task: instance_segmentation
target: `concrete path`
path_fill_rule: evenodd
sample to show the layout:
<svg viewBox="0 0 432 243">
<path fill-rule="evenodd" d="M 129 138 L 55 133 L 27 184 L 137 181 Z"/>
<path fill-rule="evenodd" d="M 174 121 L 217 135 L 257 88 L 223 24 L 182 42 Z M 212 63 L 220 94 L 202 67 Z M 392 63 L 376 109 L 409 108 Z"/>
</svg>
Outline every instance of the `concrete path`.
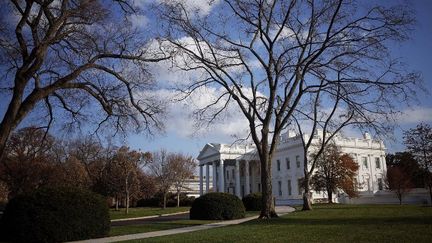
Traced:
<svg viewBox="0 0 432 243">
<path fill-rule="evenodd" d="M 179 212 L 166 214 L 156 215 L 145 216 L 141 217 L 130 218 L 114 219 L 110 221 L 112 222 L 118 222 L 127 221 L 144 220 L 158 218 L 170 216 L 182 215 L 186 215 L 190 212 L 188 211 L 182 211 L 184 212 Z"/>
<path fill-rule="evenodd" d="M 130 240 L 144 239 L 147 238 L 163 236 L 191 232 L 208 229 L 216 228 L 230 225 L 234 225 L 249 221 L 257 218 L 257 216 L 253 216 L 245 218 L 235 220 L 223 221 L 214 223 L 195 226 L 179 228 L 159 231 L 126 235 L 110 237 L 96 239 L 92 239 L 83 241 L 75 241 L 81 243 L 95 243 L 116 242 Z M 278 215 L 281 216 L 291 212 L 295 211 L 295 209 L 291 207 L 287 206 L 277 206 L 275 209 Z"/>
<path fill-rule="evenodd" d="M 168 214 L 155 217 L 149 217 L 131 218 L 127 220 L 121 220 L 111 221 L 111 226 L 116 226 L 135 225 L 139 225 L 151 223 L 156 222 L 163 222 L 176 220 L 180 220 L 189 219 L 189 212 L 181 212 L 183 213 Z"/>
</svg>

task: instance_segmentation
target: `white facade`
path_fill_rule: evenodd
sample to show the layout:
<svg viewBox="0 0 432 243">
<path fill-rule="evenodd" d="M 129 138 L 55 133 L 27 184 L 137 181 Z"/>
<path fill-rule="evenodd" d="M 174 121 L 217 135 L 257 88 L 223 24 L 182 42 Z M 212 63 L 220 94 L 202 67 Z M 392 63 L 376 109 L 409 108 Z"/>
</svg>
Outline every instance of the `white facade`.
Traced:
<svg viewBox="0 0 432 243">
<path fill-rule="evenodd" d="M 198 157 L 200 168 L 200 194 L 210 191 L 210 188 L 214 188 L 213 191 L 221 191 L 231 193 L 241 197 L 252 192 L 260 192 L 261 188 L 260 169 L 258 157 L 254 146 L 248 146 L 217 144 L 209 143 L 203 148 Z M 299 180 L 304 177 L 303 166 L 303 147 L 299 136 L 288 135 L 288 133 L 281 136 L 281 141 L 272 160 L 272 182 L 273 194 L 279 204 L 295 204 L 301 202 L 302 195 L 302 191 L 299 187 Z M 385 151 L 385 147 L 382 141 L 372 139 L 369 134 L 366 133 L 363 138 L 347 138 L 339 136 L 335 137 L 334 141 L 341 149 L 343 153 L 350 154 L 359 165 L 359 169 L 357 177 L 357 184 L 360 195 L 371 195 L 379 191 L 384 189 L 384 177 L 386 173 Z M 314 200 L 318 200 L 327 198 L 325 192 L 313 192 L 312 196 Z M 209 178 L 205 182 L 203 177 L 207 178 L 211 172 L 213 179 L 210 183 Z M 316 136 L 313 141 L 318 142 L 320 136 Z"/>
</svg>

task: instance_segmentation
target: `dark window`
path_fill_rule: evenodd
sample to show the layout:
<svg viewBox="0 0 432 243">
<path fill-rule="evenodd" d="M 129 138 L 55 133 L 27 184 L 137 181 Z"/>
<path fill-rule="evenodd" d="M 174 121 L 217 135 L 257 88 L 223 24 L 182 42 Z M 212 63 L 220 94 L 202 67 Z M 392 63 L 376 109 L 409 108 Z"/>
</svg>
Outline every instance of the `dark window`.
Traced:
<svg viewBox="0 0 432 243">
<path fill-rule="evenodd" d="M 286 165 L 288 171 L 290 168 L 290 162 L 289 158 L 286 158 Z"/>
<path fill-rule="evenodd" d="M 291 180 L 288 180 L 288 194 L 289 196 L 292 195 L 292 189 L 291 184 Z"/>
<path fill-rule="evenodd" d="M 378 158 L 375 158 L 375 161 L 376 169 L 380 169 L 381 168 L 380 163 L 380 158 L 376 157 Z"/>
<path fill-rule="evenodd" d="M 382 178 L 378 178 L 378 186 L 379 190 L 383 190 L 383 182 Z"/>
<path fill-rule="evenodd" d="M 296 164 L 297 168 L 300 168 L 300 156 L 297 155 L 296 158 Z"/>
<path fill-rule="evenodd" d="M 282 186 L 281 181 L 278 181 L 278 186 L 279 196 L 282 196 Z"/>
<path fill-rule="evenodd" d="M 277 160 L 277 170 L 280 171 L 280 160 Z"/>
</svg>

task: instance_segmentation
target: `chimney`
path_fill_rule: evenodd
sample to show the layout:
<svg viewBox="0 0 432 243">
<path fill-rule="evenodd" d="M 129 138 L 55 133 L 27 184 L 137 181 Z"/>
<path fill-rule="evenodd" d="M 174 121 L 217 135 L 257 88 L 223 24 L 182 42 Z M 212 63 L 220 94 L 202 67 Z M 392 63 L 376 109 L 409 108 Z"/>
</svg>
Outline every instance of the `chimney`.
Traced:
<svg viewBox="0 0 432 243">
<path fill-rule="evenodd" d="M 365 140 L 366 139 L 371 139 L 371 135 L 367 132 L 365 132 L 363 136 Z"/>
</svg>

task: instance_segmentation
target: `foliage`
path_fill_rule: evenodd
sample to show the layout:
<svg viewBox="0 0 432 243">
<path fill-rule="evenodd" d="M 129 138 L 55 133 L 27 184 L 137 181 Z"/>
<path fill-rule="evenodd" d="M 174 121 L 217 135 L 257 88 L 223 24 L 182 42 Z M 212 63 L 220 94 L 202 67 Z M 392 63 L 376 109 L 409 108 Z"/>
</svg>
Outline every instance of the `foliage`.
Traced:
<svg viewBox="0 0 432 243">
<path fill-rule="evenodd" d="M 342 154 L 339 147 L 334 144 L 329 144 L 317 160 L 317 170 L 311 180 L 311 184 L 316 191 L 321 191 L 326 190 L 329 204 L 332 202 L 332 193 L 336 193 L 338 188 L 347 193 L 349 197 L 354 197 L 357 195 L 355 177 L 359 168 L 358 164 L 347 154 Z"/>
<path fill-rule="evenodd" d="M 260 211 L 262 208 L 262 193 L 251 193 L 242 198 L 242 201 L 245 207 L 246 211 Z"/>
<path fill-rule="evenodd" d="M 9 240 L 20 242 L 59 242 L 88 239 L 106 236 L 109 232 L 110 226 L 110 222 L 108 208 L 105 199 L 98 195 L 88 191 L 75 188 L 65 187 L 57 188 L 45 188 L 39 189 L 29 194 L 22 194 L 12 199 L 7 205 L 2 220 L 2 227 L 7 235 Z"/>
<path fill-rule="evenodd" d="M 159 192 L 160 193 L 155 193 L 152 197 L 146 198 L 141 199 L 137 201 L 137 207 L 163 207 L 164 196 L 163 193 Z M 177 194 L 171 193 L 167 193 L 166 198 L 166 206 L 168 207 L 172 207 L 177 206 Z M 180 206 L 191 206 L 193 202 L 195 199 L 195 197 L 187 197 L 185 193 L 180 193 Z"/>
<path fill-rule="evenodd" d="M 0 180 L 4 182 L 8 188 L 10 198 L 21 193 L 28 193 L 42 186 L 55 185 L 59 183 L 62 176 L 62 171 L 56 162 L 56 155 L 54 150 L 56 143 L 55 138 L 46 133 L 42 130 L 34 127 L 27 127 L 13 133 L 5 149 L 5 156 L 0 162 Z"/>
<path fill-rule="evenodd" d="M 394 167 L 398 167 L 402 171 L 408 176 L 409 176 L 411 181 L 415 187 L 419 188 L 424 187 L 424 170 L 422 169 L 417 161 L 411 153 L 412 152 L 398 152 L 394 154 L 386 154 L 386 162 L 387 168 Z"/>
<path fill-rule="evenodd" d="M 405 171 L 398 166 L 392 166 L 394 167 L 389 167 L 387 170 L 387 174 L 386 181 L 388 185 L 389 189 L 395 192 L 399 200 L 400 204 L 402 204 L 403 195 L 411 190 L 414 186 L 409 175 L 405 173 Z"/>
<path fill-rule="evenodd" d="M 199 197 L 194 201 L 190 210 L 190 219 L 211 220 L 215 219 L 228 220 L 241 218 L 245 218 L 245 208 L 241 200 L 237 197 L 231 194 L 226 193 L 212 192 L 213 193 L 208 193 Z"/>
<path fill-rule="evenodd" d="M 430 125 L 424 123 L 420 123 L 416 128 L 410 129 L 404 132 L 404 142 L 408 149 L 416 159 L 423 170 L 423 177 L 425 186 L 429 189 L 430 198 L 432 203 L 432 129 Z"/>
</svg>

